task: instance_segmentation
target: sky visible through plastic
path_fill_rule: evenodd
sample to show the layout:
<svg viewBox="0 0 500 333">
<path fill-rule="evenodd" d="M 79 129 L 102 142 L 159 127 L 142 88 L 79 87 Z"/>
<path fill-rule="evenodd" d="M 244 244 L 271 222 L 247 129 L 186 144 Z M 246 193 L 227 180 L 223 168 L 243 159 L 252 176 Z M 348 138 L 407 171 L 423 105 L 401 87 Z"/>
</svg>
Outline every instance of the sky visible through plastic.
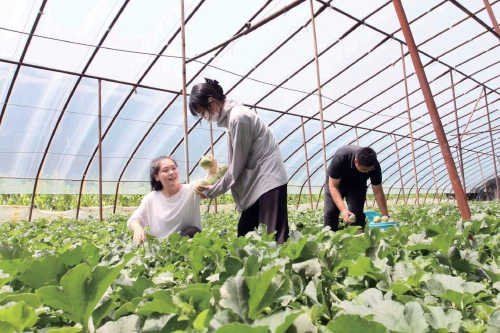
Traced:
<svg viewBox="0 0 500 333">
<path fill-rule="evenodd" d="M 183 134 L 180 11 L 180 0 L 82 0 L 78 1 L 48 0 L 37 22 L 43 0 L 0 1 L 0 193 L 32 193 L 38 175 L 37 193 L 78 193 L 83 181 L 83 193 L 97 193 L 98 175 L 98 83 L 96 77 L 102 78 L 103 171 L 104 193 L 114 194 L 120 181 L 119 193 L 148 193 L 149 162 L 157 156 L 174 154 L 185 178 Z M 327 159 L 340 147 L 349 144 L 373 147 L 378 153 L 383 171 L 385 190 L 397 194 L 402 184 L 406 192 L 416 192 L 400 44 L 404 39 L 391 1 L 367 0 L 361 1 L 333 0 L 329 8 L 313 1 L 318 45 Z M 230 43 L 221 52 L 215 51 L 186 64 L 188 90 L 206 77 L 218 80 L 229 97 L 251 106 L 270 127 L 279 142 L 289 178 L 289 193 L 307 192 L 307 177 L 301 119 L 303 115 L 311 183 L 314 194 L 319 192 L 325 180 L 314 52 L 309 0 L 304 2 L 258 29 Z M 460 175 L 456 120 L 451 84 L 453 78 L 466 186 L 468 192 L 482 186 L 482 182 L 495 174 L 492 153 L 485 96 L 480 93 L 486 90 L 495 154 L 499 154 L 499 85 L 500 65 L 498 38 L 449 1 L 408 0 L 403 3 L 456 164 Z M 229 39 L 254 16 L 253 24 L 286 7 L 290 0 L 185 0 L 186 32 L 186 58 L 191 58 Z M 407 47 L 403 45 L 412 122 L 416 172 L 420 193 L 453 192 Z M 195 165 L 210 147 L 210 131 L 207 121 L 199 122 L 189 114 L 189 165 L 192 179 L 204 178 L 204 171 Z M 215 156 L 221 164 L 227 162 L 226 141 L 223 128 L 213 127 Z M 481 0 L 458 1 L 491 28 L 492 24 Z M 495 15 L 500 18 L 500 4 L 490 2 Z M 80 79 L 71 72 L 93 76 Z M 92 56 L 101 41 L 103 46 Z M 22 62 L 23 67 L 7 61 Z M 475 110 L 464 132 L 475 105 Z"/>
</svg>

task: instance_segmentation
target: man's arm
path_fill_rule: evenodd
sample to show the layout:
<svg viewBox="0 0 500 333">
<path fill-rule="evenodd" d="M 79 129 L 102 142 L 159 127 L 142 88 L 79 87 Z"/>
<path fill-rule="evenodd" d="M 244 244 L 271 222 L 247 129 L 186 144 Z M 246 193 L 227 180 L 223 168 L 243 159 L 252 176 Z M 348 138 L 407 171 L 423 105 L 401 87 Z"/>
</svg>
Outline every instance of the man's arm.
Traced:
<svg viewBox="0 0 500 333">
<path fill-rule="evenodd" d="M 381 184 L 378 185 L 372 185 L 373 192 L 375 196 L 375 199 L 382 215 L 385 216 L 389 216 L 385 195 Z"/>
<path fill-rule="evenodd" d="M 349 220 L 349 215 L 353 215 L 354 214 L 349 211 L 348 211 L 343 202 L 339 189 L 340 179 L 334 179 L 330 177 L 329 178 L 329 188 L 331 196 L 335 204 L 340 211 L 343 219 L 345 223 L 351 223 Z"/>
</svg>

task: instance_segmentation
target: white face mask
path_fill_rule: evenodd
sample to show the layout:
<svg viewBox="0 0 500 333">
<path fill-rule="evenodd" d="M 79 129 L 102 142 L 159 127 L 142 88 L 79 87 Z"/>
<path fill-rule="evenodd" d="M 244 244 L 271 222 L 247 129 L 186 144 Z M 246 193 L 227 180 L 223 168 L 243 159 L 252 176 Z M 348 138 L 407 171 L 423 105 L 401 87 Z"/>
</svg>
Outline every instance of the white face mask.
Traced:
<svg viewBox="0 0 500 333">
<path fill-rule="evenodd" d="M 217 121 L 219 117 L 220 113 L 211 114 L 208 111 L 203 114 L 203 118 L 208 121 L 214 122 L 218 122 Z"/>
</svg>

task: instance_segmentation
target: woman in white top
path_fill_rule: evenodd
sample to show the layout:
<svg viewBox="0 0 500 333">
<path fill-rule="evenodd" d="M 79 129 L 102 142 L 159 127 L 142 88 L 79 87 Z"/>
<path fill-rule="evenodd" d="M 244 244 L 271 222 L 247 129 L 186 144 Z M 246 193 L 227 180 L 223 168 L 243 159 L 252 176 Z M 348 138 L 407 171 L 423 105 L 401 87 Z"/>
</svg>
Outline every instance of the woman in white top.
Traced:
<svg viewBox="0 0 500 333">
<path fill-rule="evenodd" d="M 140 206 L 134 212 L 127 222 L 128 228 L 134 232 L 133 240 L 140 245 L 146 238 L 144 227 L 149 226 L 151 234 L 159 238 L 165 238 L 174 232 L 178 232 L 182 235 L 192 237 L 202 229 L 200 211 L 200 205 L 201 199 L 194 191 L 194 184 L 181 184 L 179 181 L 180 177 L 180 173 L 175 160 L 170 157 L 165 156 L 161 156 L 151 161 L 150 172 L 150 180 L 152 191 L 145 196 L 142 201 Z M 217 164 L 214 158 L 214 167 L 209 170 L 209 174 L 217 173 Z"/>
<path fill-rule="evenodd" d="M 276 241 L 280 244 L 286 241 L 289 235 L 287 211 L 287 185 L 288 179 L 279 146 L 271 130 L 257 114 L 238 102 L 226 99 L 222 87 L 214 80 L 206 79 L 206 83 L 200 83 L 193 86 L 190 96 L 189 107 L 192 114 L 196 117 L 201 117 L 212 122 L 216 122 L 218 126 L 226 128 L 229 171 L 211 187 L 205 187 L 204 193 L 198 192 L 202 197 L 214 197 L 226 193 L 230 188 L 238 211 L 242 213 L 238 225 L 238 236 L 243 236 L 248 232 L 252 231 L 261 223 L 266 225 L 269 233 L 276 232 Z"/>
</svg>

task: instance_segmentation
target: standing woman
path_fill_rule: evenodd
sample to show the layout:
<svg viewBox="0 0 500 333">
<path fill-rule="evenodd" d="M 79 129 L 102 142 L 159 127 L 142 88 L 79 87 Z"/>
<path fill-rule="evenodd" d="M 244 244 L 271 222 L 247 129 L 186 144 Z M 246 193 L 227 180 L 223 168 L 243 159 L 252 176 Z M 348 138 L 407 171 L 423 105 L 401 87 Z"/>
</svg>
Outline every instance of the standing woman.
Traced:
<svg viewBox="0 0 500 333">
<path fill-rule="evenodd" d="M 241 213 L 237 232 L 238 236 L 242 236 L 258 227 L 260 223 L 266 224 L 268 233 L 276 232 L 276 241 L 280 244 L 286 241 L 289 235 L 287 208 L 287 184 L 288 180 L 282 156 L 276 139 L 271 131 L 262 119 L 256 114 L 238 102 L 226 99 L 222 88 L 215 80 L 205 79 L 206 83 L 200 83 L 193 86 L 190 96 L 189 107 L 193 116 L 202 117 L 208 121 L 216 122 L 218 126 L 226 128 L 229 171 L 212 186 L 206 186 L 203 192 L 197 192 L 203 198 L 207 197 L 214 198 L 231 190 L 237 209 Z"/>
<path fill-rule="evenodd" d="M 202 229 L 200 211 L 200 205 L 201 199 L 194 191 L 195 183 L 183 184 L 179 182 L 180 177 L 180 173 L 176 162 L 173 158 L 165 156 L 156 157 L 151 163 L 150 168 L 150 180 L 152 191 L 144 197 L 139 207 L 134 212 L 127 222 L 127 226 L 134 233 L 133 240 L 141 245 L 146 238 L 144 227 L 149 226 L 151 234 L 158 238 L 165 238 L 174 232 L 178 232 L 183 236 L 187 236 L 192 237 Z M 217 161 L 213 159 L 214 165 L 208 172 L 208 174 L 217 174 Z"/>
</svg>

